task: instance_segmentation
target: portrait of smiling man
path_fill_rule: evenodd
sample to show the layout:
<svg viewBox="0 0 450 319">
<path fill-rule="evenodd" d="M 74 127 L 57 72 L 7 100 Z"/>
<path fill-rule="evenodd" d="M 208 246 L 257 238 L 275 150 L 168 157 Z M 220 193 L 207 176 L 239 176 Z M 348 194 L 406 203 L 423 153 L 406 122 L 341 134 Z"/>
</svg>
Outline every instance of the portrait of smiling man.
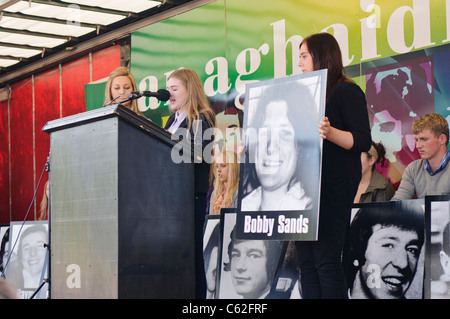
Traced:
<svg viewBox="0 0 450 319">
<path fill-rule="evenodd" d="M 424 212 L 420 205 L 421 201 L 414 200 L 410 201 L 373 203 L 364 205 L 356 214 L 351 224 L 348 250 L 344 256 L 344 262 L 349 291 L 349 297 L 353 299 L 402 299 L 407 298 L 407 291 L 412 298 L 421 297 L 422 291 L 422 284 L 414 285 L 414 291 L 410 291 L 413 281 L 422 275 L 417 271 L 423 272 L 423 258 L 420 259 L 422 249 L 424 242 Z"/>
<path fill-rule="evenodd" d="M 11 248 L 11 256 L 7 267 L 6 276 L 17 288 L 17 293 L 20 299 L 28 299 L 36 292 L 38 293 L 32 298 L 37 299 L 45 299 L 49 288 L 48 284 L 43 285 L 39 291 L 36 290 L 44 280 L 47 279 L 48 271 L 48 250 L 45 245 L 48 244 L 48 221 L 27 221 L 27 223 L 19 222 L 12 222 L 11 227 L 10 242 L 15 249 Z"/>
<path fill-rule="evenodd" d="M 264 84 L 260 82 L 248 89 L 248 107 L 245 115 L 245 136 L 243 141 L 245 161 L 241 161 L 241 177 L 240 181 L 241 199 L 241 211 L 249 212 L 262 211 L 295 211 L 311 209 L 316 206 L 318 201 L 321 149 L 321 143 L 314 121 L 315 117 L 319 122 L 319 113 L 318 98 L 320 90 L 319 86 L 311 80 L 299 79 L 291 82 L 281 82 L 286 79 L 274 79 Z"/>
<path fill-rule="evenodd" d="M 215 298 L 220 299 L 272 299 L 273 283 L 280 264 L 283 260 L 284 242 L 276 240 L 257 240 L 239 239 L 236 230 L 236 219 L 237 215 L 234 209 L 224 209 L 221 213 L 220 217 L 221 233 L 222 238 L 219 247 L 219 257 L 217 271 L 217 281 L 216 294 Z"/>
<path fill-rule="evenodd" d="M 228 254 L 229 262 L 224 264 L 224 271 L 231 271 L 231 280 L 237 294 L 241 296 L 245 299 L 263 299 L 269 297 L 271 286 L 277 267 L 280 257 L 282 246 L 281 242 L 277 241 L 251 240 L 244 240 L 236 239 L 235 234 L 234 228 L 230 234 L 231 241 L 228 246 Z"/>
</svg>

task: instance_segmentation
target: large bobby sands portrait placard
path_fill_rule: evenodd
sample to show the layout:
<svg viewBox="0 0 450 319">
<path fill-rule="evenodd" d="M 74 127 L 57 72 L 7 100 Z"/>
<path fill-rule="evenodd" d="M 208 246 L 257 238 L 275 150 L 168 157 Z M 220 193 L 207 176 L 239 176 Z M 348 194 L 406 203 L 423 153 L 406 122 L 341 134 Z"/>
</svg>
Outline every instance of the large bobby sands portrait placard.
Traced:
<svg viewBox="0 0 450 319">
<path fill-rule="evenodd" d="M 244 149 L 241 160 L 236 229 L 238 238 L 245 239 L 284 240 L 317 240 L 320 192 L 322 145 L 322 140 L 318 134 L 317 123 L 324 117 L 327 69 L 309 73 L 247 84 L 245 103 L 243 143 Z"/>
</svg>

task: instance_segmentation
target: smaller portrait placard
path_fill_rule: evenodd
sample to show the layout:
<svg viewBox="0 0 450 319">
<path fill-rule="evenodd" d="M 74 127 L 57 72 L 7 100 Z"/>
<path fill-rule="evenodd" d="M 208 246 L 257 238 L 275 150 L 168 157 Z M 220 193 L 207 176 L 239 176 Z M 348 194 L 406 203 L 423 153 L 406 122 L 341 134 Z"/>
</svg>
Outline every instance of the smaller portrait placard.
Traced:
<svg viewBox="0 0 450 319">
<path fill-rule="evenodd" d="M 426 196 L 425 201 L 426 225 L 426 256 L 424 290 L 424 299 L 450 299 L 450 195 Z"/>
<path fill-rule="evenodd" d="M 275 275 L 280 264 L 284 243 L 280 241 L 266 240 L 256 240 L 240 239 L 236 238 L 236 213 L 234 209 L 222 209 L 221 216 L 221 245 L 220 243 L 216 296 L 217 299 L 271 299 L 270 295 Z"/>
<path fill-rule="evenodd" d="M 6 278 L 16 286 L 18 290 L 18 297 L 21 299 L 47 299 L 48 285 L 47 281 L 48 277 L 49 253 L 48 248 L 48 221 L 27 221 L 23 222 L 10 222 L 9 254 L 6 266 Z"/>
<path fill-rule="evenodd" d="M 347 246 L 343 256 L 344 269 L 347 280 L 349 298 L 354 299 L 421 299 L 423 295 L 423 283 L 425 256 L 425 216 L 423 199 L 383 202 L 376 202 L 354 205 Z"/>
</svg>

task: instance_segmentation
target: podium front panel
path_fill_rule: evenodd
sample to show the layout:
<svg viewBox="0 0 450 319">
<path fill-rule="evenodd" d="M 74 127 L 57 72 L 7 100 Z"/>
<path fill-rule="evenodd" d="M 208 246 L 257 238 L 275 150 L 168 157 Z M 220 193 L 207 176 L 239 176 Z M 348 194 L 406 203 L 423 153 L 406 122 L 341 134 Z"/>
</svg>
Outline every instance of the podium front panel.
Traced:
<svg viewBox="0 0 450 319">
<path fill-rule="evenodd" d="M 189 163 L 176 164 L 170 159 L 174 141 L 164 141 L 159 131 L 153 134 L 151 126 L 146 127 L 145 122 L 134 122 L 120 115 L 114 116 L 96 117 L 93 121 L 67 122 L 71 125 L 52 126 L 51 135 L 50 175 L 51 189 L 50 207 L 51 265 L 51 298 L 195 298 L 194 226 L 194 166 Z"/>
<path fill-rule="evenodd" d="M 51 183 L 51 294 L 52 298 L 118 298 L 118 292 L 118 198 L 118 142 L 117 138 L 118 118 L 111 118 L 78 126 L 65 130 L 56 131 L 51 134 L 51 159 L 50 163 Z"/>
<path fill-rule="evenodd" d="M 194 298 L 195 291 L 194 258 L 194 164 L 177 164 L 172 161 L 170 155 L 172 147 L 149 137 L 145 134 L 139 134 L 139 128 L 122 121 L 119 124 L 119 201 L 119 298 Z"/>
</svg>

